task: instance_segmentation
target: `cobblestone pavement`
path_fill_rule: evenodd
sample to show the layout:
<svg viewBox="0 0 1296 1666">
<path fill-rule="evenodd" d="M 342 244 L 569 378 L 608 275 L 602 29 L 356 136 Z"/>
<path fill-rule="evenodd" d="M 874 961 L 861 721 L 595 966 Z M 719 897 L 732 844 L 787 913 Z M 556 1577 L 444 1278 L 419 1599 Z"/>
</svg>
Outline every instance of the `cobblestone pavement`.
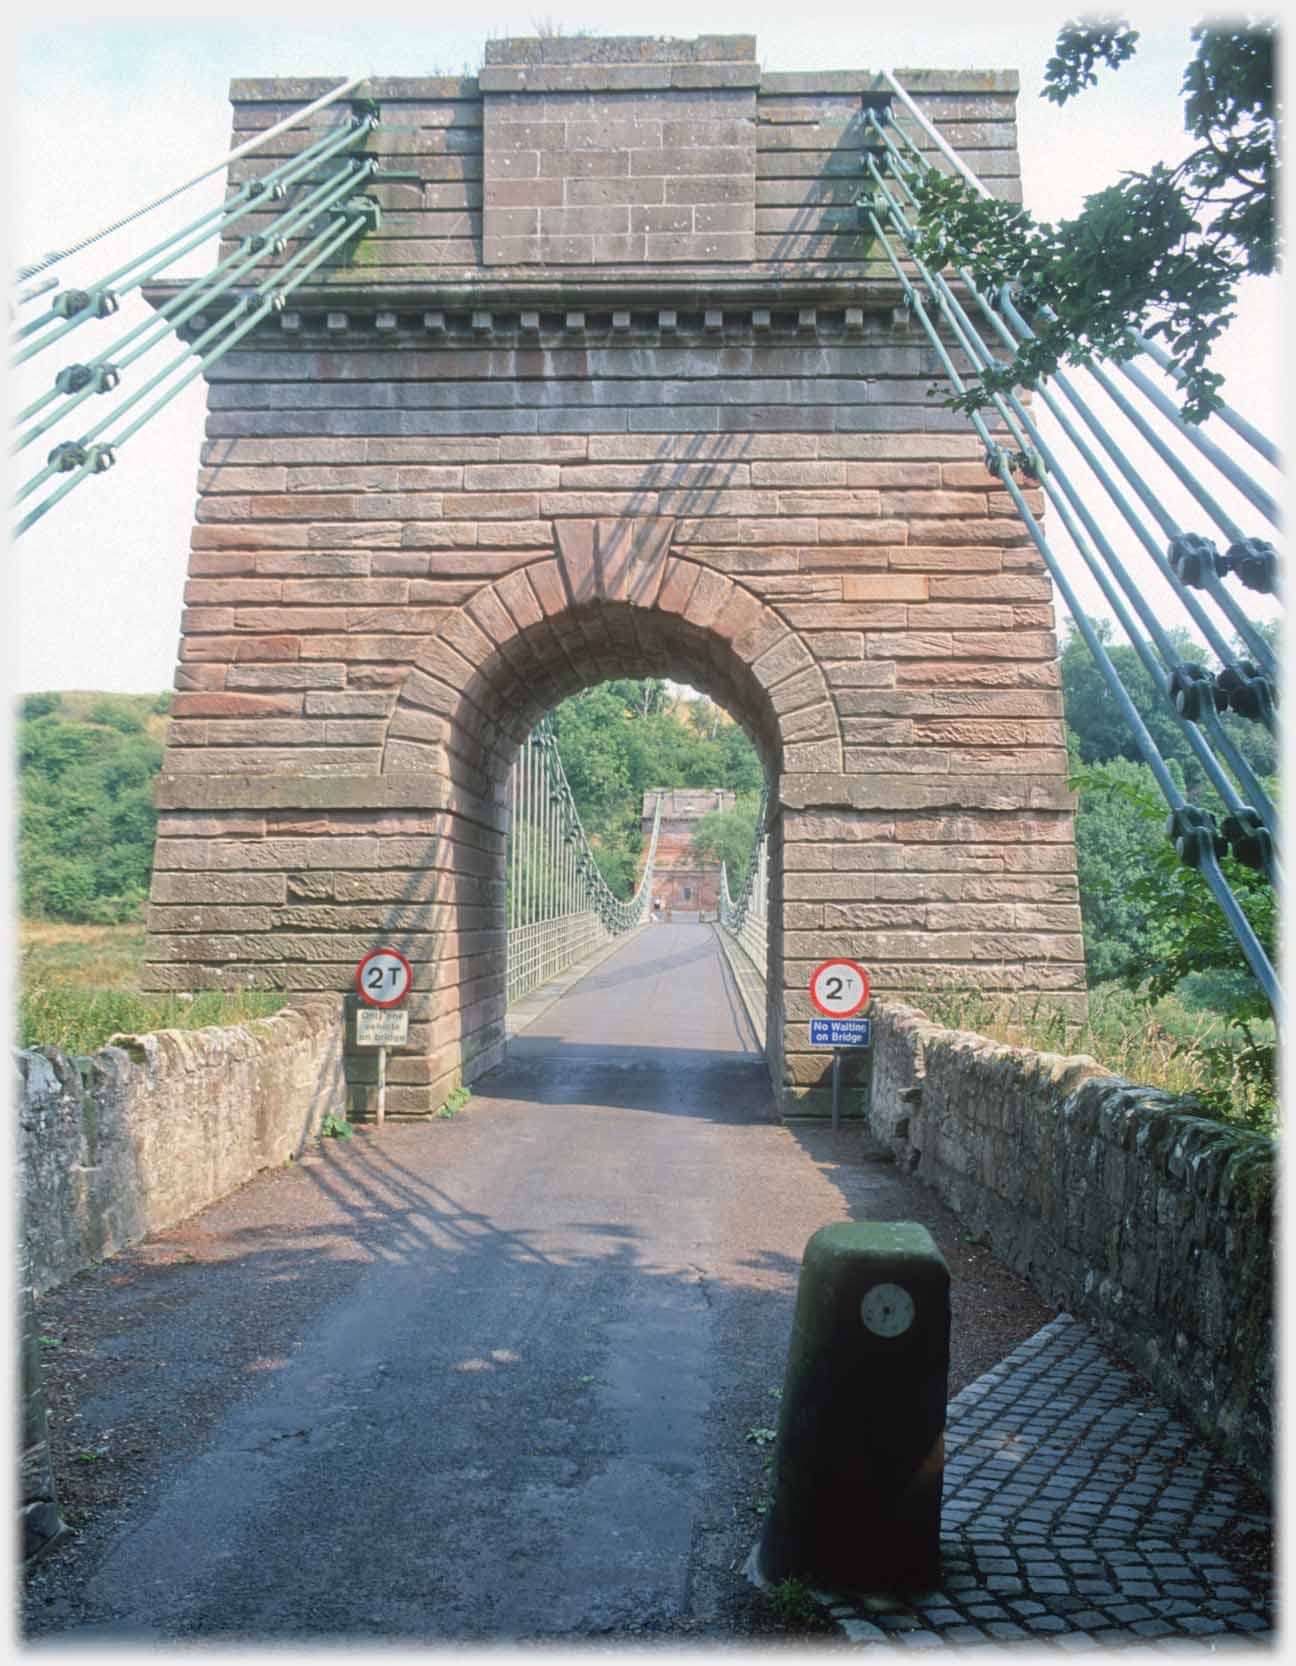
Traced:
<svg viewBox="0 0 1296 1666">
<path fill-rule="evenodd" d="M 941 1589 L 908 1598 L 823 1596 L 848 1639 L 869 1647 L 998 1646 L 1015 1639 L 1068 1651 L 1123 1643 L 1174 1651 L 1213 1652 L 1223 1645 L 1274 1644 L 1273 1591 L 1261 1551 L 1271 1535 L 1270 1514 L 1254 1488 L 1154 1400 L 1140 1378 L 1110 1361 L 1087 1326 L 1063 1314 L 950 1401 L 947 1431 Z"/>
</svg>

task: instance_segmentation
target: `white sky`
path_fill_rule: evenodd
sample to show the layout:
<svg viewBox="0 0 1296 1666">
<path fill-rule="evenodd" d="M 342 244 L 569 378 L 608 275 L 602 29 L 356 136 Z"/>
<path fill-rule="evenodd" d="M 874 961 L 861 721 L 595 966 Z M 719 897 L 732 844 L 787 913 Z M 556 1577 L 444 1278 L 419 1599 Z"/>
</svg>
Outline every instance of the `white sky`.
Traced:
<svg viewBox="0 0 1296 1666">
<path fill-rule="evenodd" d="M 176 25 L 174 9 L 130 8 L 109 26 L 99 13 L 60 5 L 57 27 L 25 26 L 12 44 L 10 97 L 12 178 L 11 263 L 30 261 L 119 217 L 218 159 L 229 149 L 228 83 L 235 76 L 473 73 L 487 37 L 534 33 L 547 20 L 573 33 L 591 20 L 584 11 L 554 12 L 530 0 L 522 5 L 495 3 L 482 27 L 460 27 L 461 7 L 444 26 L 427 23 L 429 12 L 385 8 L 365 27 L 321 22 L 321 8 L 278 7 L 270 25 L 236 11 L 224 25 Z M 1039 98 L 1043 68 L 1070 7 L 1051 5 L 1006 18 L 992 7 L 984 23 L 928 5 L 904 28 L 875 21 L 875 8 L 806 0 L 794 6 L 747 3 L 612 5 L 602 0 L 596 11 L 599 33 L 756 33 L 760 60 L 768 70 L 921 67 L 1017 68 L 1023 79 L 1019 110 L 1026 204 L 1044 219 L 1065 216 L 1124 169 L 1180 159 L 1186 148 L 1178 83 L 1191 53 L 1188 15 L 1177 8 L 1136 9 L 1131 19 L 1145 34 L 1136 58 L 1062 111 Z M 7 610 L 13 687 L 156 691 L 172 684 L 204 404 L 202 380 L 128 444 L 112 473 L 87 482 L 12 546 L 9 566 L 17 602 Z M 1275 280 L 1256 283 L 1218 357 L 1231 402 L 1270 435 L 1280 429 L 1279 290 Z M 120 258 L 116 237 L 56 269 L 64 284 L 92 281 Z M 158 226 L 180 225 L 220 199 L 220 175 L 186 195 Z M 1109 611 L 1087 577 L 1079 591 L 1089 611 Z M 1122 552 L 1147 565 L 1149 593 L 1163 591 L 1146 558 L 1125 539 Z M 1238 517 L 1254 535 L 1267 530 L 1250 510 Z M 1186 509 L 1183 524 L 1204 531 L 1200 514 Z"/>
</svg>

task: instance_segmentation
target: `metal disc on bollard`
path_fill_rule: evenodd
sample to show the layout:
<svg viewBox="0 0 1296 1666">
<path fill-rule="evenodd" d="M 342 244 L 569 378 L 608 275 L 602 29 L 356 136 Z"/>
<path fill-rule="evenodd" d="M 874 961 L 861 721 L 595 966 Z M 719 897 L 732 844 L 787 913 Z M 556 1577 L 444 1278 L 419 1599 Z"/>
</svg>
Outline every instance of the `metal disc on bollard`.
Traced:
<svg viewBox="0 0 1296 1666">
<path fill-rule="evenodd" d="M 950 1319 L 948 1267 L 927 1230 L 914 1222 L 858 1223 L 825 1226 L 810 1239 L 804 1255 L 785 1377 L 772 1479 L 771 1502 L 753 1566 L 767 1583 L 795 1576 L 830 1590 L 881 1592 L 934 1584 L 938 1576 Z"/>
</svg>

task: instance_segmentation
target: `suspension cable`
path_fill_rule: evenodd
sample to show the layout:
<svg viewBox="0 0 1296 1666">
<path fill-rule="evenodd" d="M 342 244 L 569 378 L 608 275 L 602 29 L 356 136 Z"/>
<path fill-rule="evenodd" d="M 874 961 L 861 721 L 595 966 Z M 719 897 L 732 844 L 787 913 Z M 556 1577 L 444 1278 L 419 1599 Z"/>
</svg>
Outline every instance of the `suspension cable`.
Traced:
<svg viewBox="0 0 1296 1666">
<path fill-rule="evenodd" d="M 218 161 L 150 202 L 64 249 L 48 253 L 39 260 L 18 269 L 17 282 L 24 282 L 166 203 L 225 168 L 230 164 L 344 96 L 369 77 L 365 74 L 348 79 L 300 110 L 232 150 Z"/>
<path fill-rule="evenodd" d="M 1275 879 L 1276 815 L 1260 782 L 1217 718 L 1218 693 L 1200 667 L 1181 667 L 1169 638 L 1020 400 L 1012 393 L 988 400 L 1018 450 L 1014 456 L 992 434 L 978 410 L 969 417 L 986 450 L 986 467 L 1002 481 L 1172 812 L 1166 827 L 1181 860 L 1200 869 L 1266 996 L 1276 1005 L 1279 990 L 1272 966 L 1216 860 L 1231 843 L 1235 857 Z M 1100 386 L 1232 542 L 1227 557 L 1220 559 L 1208 541 L 1183 532 L 1125 458 L 1119 444 L 1093 416 L 1060 373 L 1054 378 L 1132 486 L 1150 517 L 1171 540 L 1168 559 L 1068 421 L 1063 426 L 1206 636 L 1225 666 L 1216 680 L 1248 685 L 1247 715 L 1273 724 L 1273 661 L 1267 645 L 1217 582 L 1222 573 L 1236 570 L 1253 589 L 1271 589 L 1276 556 L 1263 540 L 1250 540 L 1164 445 L 1103 370 L 1094 369 Z M 1186 802 L 1072 589 L 1013 474 L 1017 467 L 1038 479 L 1156 686 L 1168 698 L 1196 756 L 1230 813 L 1220 833 L 1209 813 Z M 880 159 L 910 202 L 918 202 L 909 182 L 930 165 L 909 134 L 882 125 L 871 111 L 867 118 L 880 145 L 865 157 L 874 195 L 860 198 L 860 211 L 901 284 L 907 305 L 921 326 L 956 397 L 966 390 L 942 337 L 881 222 L 885 216 L 905 247 L 908 260 L 952 337 L 977 372 L 999 364 L 944 276 L 927 268 L 916 254 L 918 236 L 882 174 Z M 1028 328 L 1007 292 L 1000 296 L 998 316 L 962 265 L 957 274 L 1003 344 L 1015 351 Z M 1184 587 L 1192 583 L 1209 595 L 1263 668 L 1234 661 L 1226 645 Z M 1108 566 L 1133 603 L 1171 672 L 1166 678 L 1069 510 L 1074 507 Z M 887 71 L 884 76 L 936 147 L 976 191 L 990 195 Z M 1248 490 L 1211 442 L 1196 447 L 1264 514 L 1272 502 L 1260 487 Z M 1204 729 L 1252 801 L 1245 804 L 1213 754 Z M 1041 390 L 1045 405 L 1063 420 L 1047 387 Z M 1146 392 L 1141 372 L 1127 379 L 1137 392 Z M 900 157 L 892 132 L 912 155 Z M 724 906 L 734 908 L 725 877 Z"/>
</svg>

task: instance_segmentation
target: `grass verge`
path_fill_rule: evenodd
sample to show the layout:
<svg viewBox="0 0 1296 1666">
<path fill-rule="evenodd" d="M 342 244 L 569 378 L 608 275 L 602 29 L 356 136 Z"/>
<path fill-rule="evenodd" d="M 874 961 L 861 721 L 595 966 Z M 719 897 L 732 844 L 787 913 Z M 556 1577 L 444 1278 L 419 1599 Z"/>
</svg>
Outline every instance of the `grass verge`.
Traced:
<svg viewBox="0 0 1296 1666">
<path fill-rule="evenodd" d="M 1041 1000 L 1024 1009 L 1007 996 L 998 998 L 967 992 L 932 993 L 918 1002 L 933 1022 L 978 1034 L 1009 1045 L 1059 1053 L 1090 1055 L 1113 1073 L 1139 1085 L 1218 1102 L 1221 1085 L 1233 1107 L 1229 1118 L 1254 1127 L 1264 1125 L 1239 1067 L 1229 1070 L 1226 1056 L 1221 1083 L 1220 1048 L 1240 1053 L 1241 1045 L 1219 1014 L 1191 1006 L 1175 995 L 1150 1004 L 1117 982 L 1096 985 L 1089 993 L 1089 1019 L 1079 1027 Z M 1254 1027 L 1272 1040 L 1273 1025 Z"/>
<path fill-rule="evenodd" d="M 24 920 L 19 928 L 17 1044 L 22 1047 L 53 1046 L 76 1056 L 90 1053 L 103 1046 L 114 1033 L 146 1034 L 162 1029 L 193 1029 L 212 1025 L 227 1026 L 269 1016 L 283 1008 L 282 993 L 242 990 L 160 994 L 145 993 L 140 987 L 146 935 L 143 925 L 95 926 Z"/>
</svg>

